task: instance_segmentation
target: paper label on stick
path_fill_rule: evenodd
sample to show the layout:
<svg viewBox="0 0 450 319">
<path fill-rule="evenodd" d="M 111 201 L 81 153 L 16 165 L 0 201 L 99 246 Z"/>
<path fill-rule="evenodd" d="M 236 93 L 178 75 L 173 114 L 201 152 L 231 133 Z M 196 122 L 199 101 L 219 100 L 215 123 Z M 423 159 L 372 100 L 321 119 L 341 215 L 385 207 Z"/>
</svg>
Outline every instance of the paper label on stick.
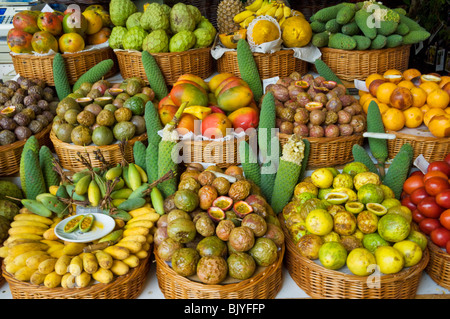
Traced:
<svg viewBox="0 0 450 319">
<path fill-rule="evenodd" d="M 360 80 L 356 79 L 354 81 L 355 88 L 361 91 L 369 92 L 368 88 L 366 86 L 365 81 Z"/>
<path fill-rule="evenodd" d="M 414 166 L 416 166 L 422 173 L 426 174 L 428 169 L 429 163 L 424 157 L 421 153 L 414 161 Z"/>
</svg>

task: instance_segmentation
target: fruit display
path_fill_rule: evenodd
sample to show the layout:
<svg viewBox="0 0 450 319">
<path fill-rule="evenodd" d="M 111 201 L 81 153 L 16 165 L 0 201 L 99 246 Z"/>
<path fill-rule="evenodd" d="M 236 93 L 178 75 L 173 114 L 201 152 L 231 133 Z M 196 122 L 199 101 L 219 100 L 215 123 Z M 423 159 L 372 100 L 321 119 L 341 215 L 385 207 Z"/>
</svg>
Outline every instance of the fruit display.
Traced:
<svg viewBox="0 0 450 319">
<path fill-rule="evenodd" d="M 53 120 L 56 114 L 56 109 L 58 102 L 58 98 L 53 87 L 47 86 L 45 82 L 38 79 L 28 79 L 20 76 L 15 80 L 10 80 L 6 81 L 0 85 L 0 145 L 3 146 L 11 144 L 17 141 L 22 141 L 44 130 Z"/>
<path fill-rule="evenodd" d="M 41 54 L 47 53 L 51 50 L 55 52 L 68 53 L 83 51 L 86 45 L 95 45 L 103 43 L 107 41 L 111 33 L 111 22 L 109 13 L 101 5 L 95 4 L 87 7 L 81 14 L 73 9 L 68 9 L 63 13 L 58 11 L 48 12 L 43 12 L 26 10 L 16 13 L 13 18 L 13 28 L 8 32 L 7 41 L 10 50 L 15 53 L 30 53 L 35 52 Z"/>
<path fill-rule="evenodd" d="M 271 84 L 266 87 L 266 92 L 271 92 L 275 98 L 276 108 L 276 127 L 280 129 L 280 133 L 287 134 L 295 134 L 302 137 L 330 137 L 349 136 L 353 134 L 360 134 L 365 131 L 367 124 L 366 115 L 355 97 L 346 93 L 347 89 L 343 85 L 333 81 L 328 81 L 322 76 L 315 77 L 311 74 L 306 74 L 301 76 L 296 71 L 288 76 L 279 79 L 276 84 Z"/>
<path fill-rule="evenodd" d="M 450 226 L 449 222 L 450 210 L 450 184 L 449 180 L 450 174 L 450 153 L 441 160 L 430 162 L 425 172 L 419 171 L 412 172 L 404 183 L 401 199 L 402 205 L 407 206 L 412 212 L 412 219 L 418 226 L 421 232 L 427 236 L 430 241 L 450 254 Z"/>
<path fill-rule="evenodd" d="M 409 45 L 421 42 L 429 38 L 431 34 L 418 24 L 418 23 L 407 16 L 405 10 L 401 8 L 389 8 L 379 2 L 371 0 L 352 3 L 341 3 L 336 5 L 323 8 L 318 11 L 310 18 L 313 35 L 311 40 L 312 44 L 318 47 L 326 47 L 344 50 L 374 50 L 386 48 L 392 48 L 404 45 Z"/>
<path fill-rule="evenodd" d="M 138 12 L 136 5 L 131 0 L 112 0 L 110 4 L 110 14 L 113 25 L 114 24 L 109 41 L 110 48 L 119 49 L 145 51 L 152 53 L 181 52 L 196 48 L 205 48 L 210 46 L 214 40 L 216 34 L 216 30 L 209 20 L 202 16 L 200 10 L 195 6 L 182 3 L 175 4 L 172 8 L 166 4 L 151 3 L 145 6 L 143 12 Z"/>
<path fill-rule="evenodd" d="M 393 190 L 383 183 L 378 175 L 369 171 L 368 167 L 360 162 L 351 162 L 343 167 L 341 172 L 333 168 L 318 168 L 296 185 L 292 199 L 283 209 L 284 222 L 299 254 L 306 258 L 318 261 L 323 267 L 333 270 L 343 270 L 347 268 L 353 274 L 359 276 L 367 276 L 373 273 L 375 264 L 382 274 L 395 274 L 405 268 L 414 266 L 420 262 L 428 240 L 414 225 L 411 210 L 395 197 Z"/>
<path fill-rule="evenodd" d="M 218 25 L 220 42 L 227 48 L 236 49 L 237 43 L 239 39 L 246 39 L 256 45 L 281 39 L 284 46 L 289 48 L 294 47 L 303 47 L 310 43 L 312 32 L 310 25 L 301 12 L 291 9 L 283 0 L 257 0 L 244 7 L 241 3 L 237 1 L 224 0 L 219 3 L 218 10 Z"/>
<path fill-rule="evenodd" d="M 432 74 L 423 74 L 417 69 L 411 68 L 404 71 L 393 69 L 388 70 L 382 74 L 372 74 L 367 77 L 365 84 L 368 92 L 360 91 L 360 97 L 359 102 L 365 112 L 367 113 L 369 103 L 374 100 L 380 109 L 382 116 L 382 120 L 386 130 L 395 131 L 399 131 L 405 128 L 417 128 L 424 125 L 434 137 L 450 137 L 450 83 L 450 77 L 446 75 Z"/>
<path fill-rule="evenodd" d="M 259 267 L 268 267 L 280 258 L 278 252 L 284 244 L 284 236 L 275 214 L 260 192 L 258 187 L 245 178 L 241 167 L 231 166 L 224 170 L 216 166 L 209 166 L 205 169 L 200 165 L 193 165 L 180 175 L 180 180 L 176 192 L 164 200 L 164 214 L 158 219 L 154 240 L 158 257 L 170 264 L 172 269 L 178 274 L 209 285 L 222 283 L 226 280 L 245 280 L 251 278 Z"/>
</svg>

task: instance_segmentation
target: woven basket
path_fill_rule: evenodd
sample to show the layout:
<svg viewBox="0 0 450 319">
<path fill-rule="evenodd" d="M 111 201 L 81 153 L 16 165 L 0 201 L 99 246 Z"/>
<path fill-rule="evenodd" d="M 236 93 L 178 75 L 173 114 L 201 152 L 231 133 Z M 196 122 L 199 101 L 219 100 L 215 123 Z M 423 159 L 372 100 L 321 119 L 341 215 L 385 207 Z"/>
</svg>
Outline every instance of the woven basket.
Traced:
<svg viewBox="0 0 450 319">
<path fill-rule="evenodd" d="M 159 286 L 166 299 L 274 299 L 281 288 L 282 282 L 282 264 L 285 248 L 283 245 L 276 262 L 262 271 L 248 279 L 235 283 L 219 285 L 209 285 L 192 281 L 185 277 L 179 275 L 161 259 L 159 258 L 157 253 L 154 253 L 156 264 L 156 274 Z"/>
<path fill-rule="evenodd" d="M 332 137 L 323 137 L 321 138 L 305 137 L 310 143 L 310 156 L 309 154 L 307 169 L 311 169 L 321 167 L 326 167 L 343 165 L 353 161 L 352 147 L 356 144 L 363 145 L 364 137 L 358 133 L 350 136 Z M 291 135 L 280 133 L 279 136 L 281 147 L 285 144 Z"/>
<path fill-rule="evenodd" d="M 105 78 L 111 77 L 119 72 L 116 58 L 112 49 L 108 47 L 104 48 L 70 54 L 62 54 L 65 62 L 66 72 L 69 79 L 69 83 L 72 85 L 85 73 L 91 68 L 101 61 L 108 59 L 112 59 L 114 64 L 110 71 L 105 76 Z M 37 56 L 29 54 L 21 54 L 15 55 L 11 54 L 15 72 L 26 78 L 33 79 L 40 79 L 45 80 L 47 85 L 54 86 L 53 69 L 52 67 L 54 55 L 44 56 Z"/>
<path fill-rule="evenodd" d="M 79 152 L 84 155 L 88 154 L 93 167 L 100 167 L 101 164 L 95 157 L 94 151 L 99 149 L 108 163 L 115 164 L 121 163 L 123 159 L 119 144 L 114 144 L 102 146 L 91 145 L 89 146 L 80 146 L 63 142 L 56 137 L 52 130 L 50 133 L 50 138 L 54 146 L 55 151 L 59 159 L 59 161 L 62 167 L 70 171 L 75 172 L 85 169 L 85 167 L 78 159 L 77 153 Z M 140 141 L 145 142 L 147 139 L 147 134 L 146 133 L 135 137 L 127 142 L 125 149 L 125 160 L 128 162 L 134 162 L 133 151 L 133 146 L 136 141 Z"/>
<path fill-rule="evenodd" d="M 22 140 L 23 141 L 17 141 L 9 145 L 0 146 L 0 176 L 6 176 L 14 174 L 19 172 L 21 155 L 22 153 L 23 147 L 26 141 Z M 49 147 L 53 147 L 51 141 L 49 137 L 49 133 L 51 130 L 52 125 L 50 124 L 43 130 L 35 135 L 38 141 L 40 146 L 45 145 Z"/>
<path fill-rule="evenodd" d="M 430 260 L 425 270 L 432 280 L 438 284 L 438 285 L 447 289 L 450 289 L 450 254 L 440 248 L 429 240 L 428 241 L 428 247 L 430 254 Z"/>
<path fill-rule="evenodd" d="M 148 257 L 140 260 L 140 264 L 126 275 L 120 276 L 110 283 L 106 284 L 100 283 L 93 284 L 84 288 L 71 288 L 73 289 L 59 287 L 55 288 L 48 288 L 42 285 L 34 285 L 27 282 L 19 281 L 5 271 L 5 264 L 2 265 L 3 275 L 9 285 L 13 299 L 136 299 L 141 293 L 146 282 L 146 278 L 151 264 Z"/>
<path fill-rule="evenodd" d="M 161 53 L 152 54 L 163 74 L 167 85 L 173 85 L 182 74 L 194 74 L 204 79 L 209 77 L 213 72 L 213 59 L 210 52 L 210 48 L 201 48 L 199 49 L 193 49 L 183 52 Z M 141 56 L 141 52 L 134 51 L 132 52 L 117 50 L 114 52 L 116 54 L 121 75 L 125 79 L 137 76 L 147 81 L 148 83 L 146 74 L 142 64 Z"/>
<path fill-rule="evenodd" d="M 302 257 L 298 251 L 286 228 L 282 214 L 279 217 L 285 236 L 286 248 L 285 261 L 285 265 L 294 282 L 306 293 L 313 298 L 318 299 L 415 299 L 422 272 L 425 268 L 430 258 L 429 249 L 425 249 L 422 260 L 416 265 L 405 269 L 398 273 L 390 275 L 382 275 L 379 277 L 379 286 L 372 285 L 370 288 L 368 282 L 368 277 L 345 274 L 339 271 L 330 270 L 305 257 Z"/>
<path fill-rule="evenodd" d="M 307 73 L 308 69 L 308 65 L 307 62 L 294 57 L 294 50 L 280 50 L 274 53 L 253 53 L 253 54 L 259 73 L 261 80 L 278 76 L 280 77 L 289 76 L 292 72 L 297 71 L 302 75 Z M 233 50 L 234 51 L 226 51 L 217 61 L 217 69 L 219 73 L 231 73 L 239 77 L 240 75 L 237 58 L 237 51 Z"/>
<path fill-rule="evenodd" d="M 362 51 L 358 50 L 342 50 L 330 48 L 320 48 L 322 55 L 322 59 L 341 80 L 352 81 L 355 79 L 364 80 L 371 74 L 377 73 L 382 74 L 389 69 L 396 69 L 402 71 L 406 70 L 408 67 L 410 52 L 410 45 L 406 45 L 393 48 L 374 50 L 366 50 Z"/>
<path fill-rule="evenodd" d="M 414 158 L 421 154 L 422 154 L 427 161 L 430 162 L 441 160 L 450 152 L 450 138 L 444 138 L 426 137 L 407 134 L 399 132 L 392 131 L 388 131 L 388 133 L 395 134 L 396 138 L 392 140 L 387 140 L 388 148 L 388 157 L 392 160 L 399 151 L 402 145 L 406 143 L 410 143 L 413 148 L 414 152 Z"/>
</svg>

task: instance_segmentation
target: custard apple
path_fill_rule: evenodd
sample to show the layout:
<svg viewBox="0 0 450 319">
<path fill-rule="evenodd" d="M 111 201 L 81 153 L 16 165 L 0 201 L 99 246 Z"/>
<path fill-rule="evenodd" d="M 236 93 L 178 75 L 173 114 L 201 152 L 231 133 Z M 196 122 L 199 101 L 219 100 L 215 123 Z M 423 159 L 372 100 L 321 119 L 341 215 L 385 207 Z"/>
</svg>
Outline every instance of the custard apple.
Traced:
<svg viewBox="0 0 450 319">
<path fill-rule="evenodd" d="M 195 6 L 191 5 L 187 5 L 188 8 L 194 18 L 196 26 L 201 20 L 202 16 L 202 15 L 199 9 Z"/>
<path fill-rule="evenodd" d="M 129 16 L 126 22 L 126 28 L 129 29 L 130 29 L 135 26 L 140 26 L 140 19 L 143 13 L 141 12 L 136 12 Z"/>
<path fill-rule="evenodd" d="M 172 52 L 179 52 L 186 51 L 190 49 L 195 45 L 196 39 L 196 38 L 193 32 L 185 30 L 183 30 L 179 32 L 172 36 L 169 42 L 169 51 Z"/>
<path fill-rule="evenodd" d="M 169 52 L 169 37 L 166 32 L 166 31 L 160 29 L 158 30 L 152 31 L 151 33 L 147 35 L 143 42 L 142 49 L 150 53 L 156 53 Z"/>
<path fill-rule="evenodd" d="M 197 28 L 205 28 L 209 30 L 213 35 L 212 37 L 214 38 L 217 32 L 215 28 L 211 22 L 206 18 L 203 16 L 202 16 L 200 21 L 197 26 Z"/>
<path fill-rule="evenodd" d="M 124 37 L 123 42 L 123 48 L 129 50 L 136 50 L 141 51 L 142 47 L 143 41 L 148 34 L 141 26 L 137 26 L 128 30 L 128 31 Z"/>
<path fill-rule="evenodd" d="M 156 3 L 151 3 L 147 8 L 140 19 L 140 23 L 143 28 L 148 31 L 160 29 L 164 30 L 169 29 L 169 19 L 160 4 Z"/>
<path fill-rule="evenodd" d="M 166 4 L 161 4 L 161 7 L 166 15 L 169 17 L 171 9 L 171 7 Z"/>
<path fill-rule="evenodd" d="M 117 26 L 112 29 L 111 34 L 109 38 L 109 44 L 112 49 L 123 49 L 123 39 L 127 32 L 127 28 L 121 26 Z"/>
<path fill-rule="evenodd" d="M 111 0 L 110 3 L 110 8 L 109 10 L 110 14 L 110 18 L 112 22 L 115 26 L 125 26 L 127 20 L 130 15 L 136 12 L 137 12 L 137 8 L 135 4 L 130 0 Z"/>
<path fill-rule="evenodd" d="M 189 31 L 194 31 L 196 26 L 195 19 L 188 8 L 186 4 L 182 3 L 176 3 L 172 8 L 170 12 L 170 27 L 171 31 L 175 34 L 176 33 L 184 30 Z"/>
<path fill-rule="evenodd" d="M 215 34 L 213 35 L 208 29 L 204 28 L 199 28 L 193 31 L 196 38 L 196 41 L 195 48 L 204 48 L 210 46 L 214 39 Z"/>
</svg>

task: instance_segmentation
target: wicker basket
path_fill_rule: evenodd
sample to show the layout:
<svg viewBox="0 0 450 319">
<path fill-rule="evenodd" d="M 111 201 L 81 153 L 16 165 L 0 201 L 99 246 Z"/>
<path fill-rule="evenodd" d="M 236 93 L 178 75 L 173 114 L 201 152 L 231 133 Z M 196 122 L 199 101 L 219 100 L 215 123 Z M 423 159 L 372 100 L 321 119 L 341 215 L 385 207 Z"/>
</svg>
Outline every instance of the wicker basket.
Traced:
<svg viewBox="0 0 450 319">
<path fill-rule="evenodd" d="M 22 140 L 23 141 L 17 141 L 9 145 L 0 146 L 0 176 L 6 176 L 14 174 L 19 172 L 21 155 L 22 153 L 23 147 L 26 141 Z M 40 146 L 45 145 L 49 147 L 53 147 L 51 141 L 49 137 L 49 133 L 51 130 L 52 125 L 50 124 L 43 130 L 35 135 L 38 141 Z"/>
<path fill-rule="evenodd" d="M 278 254 L 278 258 L 276 262 L 262 271 L 256 274 L 249 279 L 234 283 L 219 285 L 207 285 L 199 282 L 195 282 L 185 277 L 179 275 L 161 259 L 159 258 L 157 253 L 154 253 L 156 264 L 156 274 L 159 286 L 166 299 L 274 299 L 280 290 L 282 283 L 282 263 L 285 249 L 284 245 Z"/>
<path fill-rule="evenodd" d="M 339 271 L 331 270 L 325 268 L 321 265 L 307 258 L 301 256 L 289 234 L 284 221 L 281 213 L 279 217 L 285 236 L 286 248 L 285 261 L 285 265 L 289 273 L 296 284 L 310 296 L 317 299 L 411 299 L 415 298 L 422 274 L 431 256 L 426 248 L 422 260 L 415 266 L 407 268 L 396 274 L 388 275 L 380 275 L 378 285 L 368 286 L 368 277 L 345 274 Z"/>
<path fill-rule="evenodd" d="M 342 50 L 330 48 L 320 48 L 322 55 L 322 59 L 341 80 L 350 81 L 355 81 L 353 79 L 364 80 L 371 74 L 378 73 L 382 74 L 389 69 L 396 69 L 402 71 L 406 70 L 408 67 L 410 52 L 410 45 L 399 46 L 401 47 L 376 50 L 366 50 L 362 51 L 358 50 Z"/>
<path fill-rule="evenodd" d="M 407 134 L 399 132 L 392 131 L 388 131 L 388 133 L 395 134 L 396 138 L 392 140 L 387 140 L 388 148 L 388 157 L 392 160 L 399 151 L 402 145 L 406 143 L 410 143 L 413 148 L 414 152 L 414 158 L 421 154 L 422 154 L 427 161 L 430 162 L 441 160 L 450 152 L 450 138 L 440 138 L 419 136 Z"/>
<path fill-rule="evenodd" d="M 447 289 L 450 289 L 450 254 L 440 248 L 429 240 L 428 241 L 428 247 L 430 254 L 430 260 L 425 270 L 432 280 L 438 284 L 438 285 Z"/>
<path fill-rule="evenodd" d="M 52 130 L 50 133 L 50 138 L 54 146 L 55 151 L 59 159 L 59 161 L 62 167 L 70 171 L 75 172 L 85 169 L 85 167 L 78 159 L 77 153 L 88 154 L 94 168 L 102 165 L 95 157 L 94 150 L 100 149 L 106 161 L 112 164 L 116 164 L 121 163 L 123 159 L 119 144 L 114 144 L 102 146 L 91 145 L 89 146 L 80 146 L 63 142 L 56 137 Z M 147 139 L 147 134 L 146 133 L 135 137 L 127 142 L 125 149 L 125 160 L 128 162 L 134 162 L 133 151 L 133 146 L 136 141 L 140 141 L 145 142 Z"/>
<path fill-rule="evenodd" d="M 193 49 L 183 52 L 161 53 L 152 54 L 156 60 L 159 67 L 165 79 L 167 85 L 173 85 L 182 74 L 194 74 L 204 79 L 210 76 L 213 72 L 213 59 L 210 52 L 211 48 L 202 48 L 198 49 Z M 147 81 L 147 77 L 141 61 L 141 52 L 134 51 L 132 52 L 117 50 L 114 53 L 116 54 L 121 75 L 125 79 L 132 77 L 137 76 Z"/>
<path fill-rule="evenodd" d="M 5 264 L 2 265 L 3 275 L 9 285 L 13 299 L 136 299 L 141 293 L 146 282 L 146 278 L 151 264 L 150 257 L 140 260 L 140 264 L 126 275 L 120 276 L 110 283 L 106 284 L 100 283 L 93 284 L 84 288 L 71 288 L 73 289 L 59 287 L 55 288 L 50 288 L 40 285 L 34 285 L 27 282 L 19 281 L 5 271 Z"/>
<path fill-rule="evenodd" d="M 310 143 L 310 153 L 308 161 L 307 169 L 311 169 L 321 167 L 326 167 L 343 165 L 353 161 L 352 147 L 356 144 L 363 145 L 364 137 L 360 134 L 354 134 L 350 136 L 332 137 L 323 137 L 321 138 L 305 137 Z M 286 143 L 290 136 L 291 135 L 280 133 L 279 136 L 281 147 Z"/>
<path fill-rule="evenodd" d="M 111 59 L 114 61 L 114 65 L 111 69 L 105 76 L 105 78 L 111 77 L 119 72 L 116 56 L 111 48 L 108 47 L 104 48 L 70 54 L 62 54 L 66 67 L 66 72 L 69 79 L 69 82 L 72 86 L 79 78 L 82 75 L 98 63 L 107 59 Z M 48 85 L 54 86 L 53 69 L 52 67 L 54 55 L 44 56 L 37 56 L 29 54 L 21 54 L 15 55 L 11 54 L 15 72 L 26 78 L 35 79 L 40 79 L 45 80 Z"/>
<path fill-rule="evenodd" d="M 253 53 L 253 54 L 259 73 L 261 80 L 278 76 L 280 77 L 289 76 L 292 72 L 297 71 L 302 75 L 307 73 L 308 69 L 308 65 L 307 62 L 294 57 L 294 50 L 280 50 L 274 53 Z M 233 50 L 234 51 L 226 51 L 217 61 L 217 69 L 219 73 L 231 73 L 239 77 L 240 75 L 237 59 L 237 51 Z"/>
</svg>

